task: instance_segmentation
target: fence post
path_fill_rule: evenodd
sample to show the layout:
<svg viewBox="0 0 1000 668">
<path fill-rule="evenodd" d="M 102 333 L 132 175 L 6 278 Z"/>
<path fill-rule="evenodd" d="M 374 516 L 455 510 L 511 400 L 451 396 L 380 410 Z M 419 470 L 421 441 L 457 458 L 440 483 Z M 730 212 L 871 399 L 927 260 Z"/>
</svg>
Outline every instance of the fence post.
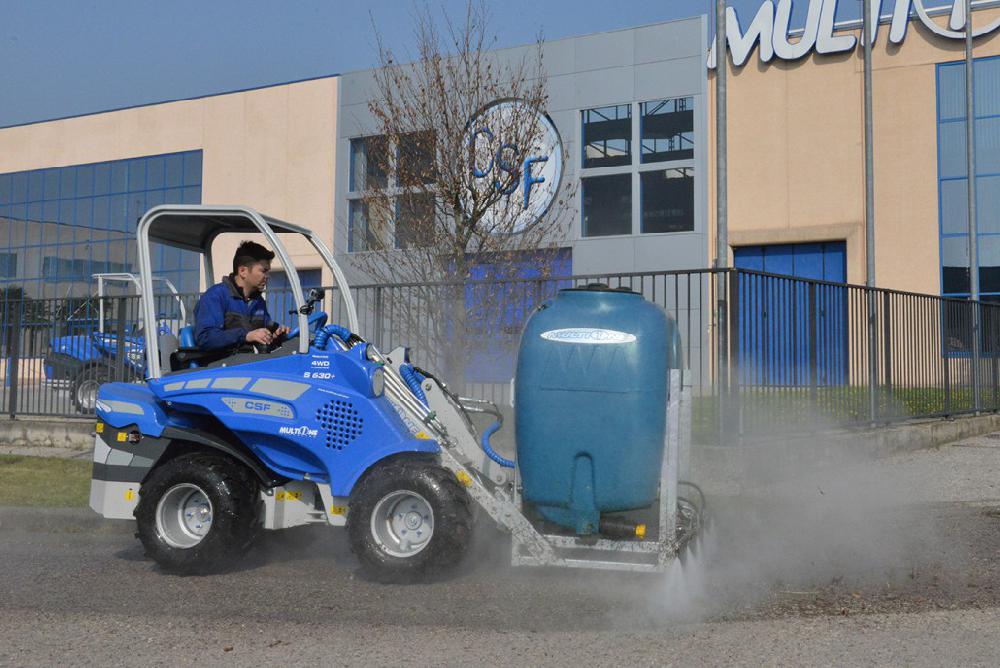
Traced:
<svg viewBox="0 0 1000 668">
<path fill-rule="evenodd" d="M 384 325 L 383 302 L 383 290 L 381 286 L 375 286 L 374 313 L 374 325 L 373 340 L 379 343 L 380 346 L 384 344 L 383 329 Z"/>
<path fill-rule="evenodd" d="M 726 444 L 727 440 L 726 425 L 728 418 L 728 334 L 726 298 L 727 285 L 731 270 L 723 270 L 715 274 L 716 280 L 717 346 L 717 369 L 718 391 L 717 400 L 718 412 L 719 444 Z"/>
<path fill-rule="evenodd" d="M 125 349 L 125 324 L 128 317 L 128 304 L 125 297 L 119 297 L 117 301 L 117 312 L 118 316 L 116 326 L 116 348 L 114 364 L 114 381 L 125 381 L 126 356 Z M 155 332 L 146 332 L 144 336 L 155 336 Z"/>
<path fill-rule="evenodd" d="M 868 353 L 869 420 L 873 426 L 877 421 L 878 417 L 878 381 L 877 336 L 877 294 L 874 288 L 865 288 L 867 307 Z"/>
<path fill-rule="evenodd" d="M 817 329 L 817 308 L 816 289 L 817 287 L 815 282 L 809 282 L 808 287 L 808 308 L 809 367 L 810 399 L 814 406 L 817 402 L 818 396 L 818 353 L 817 348 L 818 342 Z"/>
<path fill-rule="evenodd" d="M 883 325 L 884 373 L 884 385 L 887 396 L 891 396 L 892 390 L 892 374 L 893 370 L 892 349 L 891 303 L 891 293 L 885 292 L 883 295 L 883 314 L 882 312 Z"/>
<path fill-rule="evenodd" d="M 7 381 L 9 389 L 8 400 L 8 413 L 11 420 L 15 419 L 17 411 L 19 380 L 19 365 L 20 345 L 24 303 L 23 299 L 15 302 L 15 315 L 8 332 L 8 343 L 7 350 L 9 358 L 7 369 Z M 7 301 L 7 312 L 10 316 L 10 302 Z"/>
<path fill-rule="evenodd" d="M 728 341 L 729 345 L 730 393 L 730 408 L 734 417 L 733 424 L 737 435 L 742 439 L 743 431 L 743 414 L 740 377 L 740 344 L 741 340 L 739 335 L 740 319 L 740 278 L 738 269 L 732 269 L 730 276 L 730 283 L 728 292 L 729 326 Z"/>
<path fill-rule="evenodd" d="M 944 307 L 943 311 L 944 315 L 943 320 L 944 323 L 942 341 L 944 388 L 944 411 L 945 415 L 951 415 L 951 392 L 950 363 L 951 353 L 947 335 L 948 327 L 948 319 L 947 302 L 942 302 Z"/>
<path fill-rule="evenodd" d="M 973 402 L 974 413 L 977 414 L 981 411 L 981 371 L 980 367 L 981 357 L 980 327 L 981 319 L 981 303 L 978 301 L 971 301 L 972 315 L 972 354 L 971 358 L 972 366 Z"/>
</svg>

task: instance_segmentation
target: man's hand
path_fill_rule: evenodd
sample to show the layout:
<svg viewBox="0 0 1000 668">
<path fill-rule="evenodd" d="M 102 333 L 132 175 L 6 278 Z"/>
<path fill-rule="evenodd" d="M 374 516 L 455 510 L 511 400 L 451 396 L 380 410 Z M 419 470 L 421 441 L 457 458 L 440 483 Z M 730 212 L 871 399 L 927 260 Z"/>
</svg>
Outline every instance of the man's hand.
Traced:
<svg viewBox="0 0 1000 668">
<path fill-rule="evenodd" d="M 290 333 L 291 329 L 286 326 L 280 326 L 275 332 L 274 337 L 286 337 Z"/>
<path fill-rule="evenodd" d="M 247 342 L 253 344 L 270 345 L 274 338 L 274 336 L 267 328 L 258 328 L 247 333 L 245 338 Z"/>
</svg>

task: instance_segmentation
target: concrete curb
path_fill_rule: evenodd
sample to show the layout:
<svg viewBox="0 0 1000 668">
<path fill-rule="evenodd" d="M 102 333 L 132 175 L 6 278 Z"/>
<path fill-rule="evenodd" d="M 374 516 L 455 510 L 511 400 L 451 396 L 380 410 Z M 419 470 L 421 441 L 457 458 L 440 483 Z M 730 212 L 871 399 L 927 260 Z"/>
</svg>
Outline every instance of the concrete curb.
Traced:
<svg viewBox="0 0 1000 668">
<path fill-rule="evenodd" d="M 87 451 L 93 447 L 94 429 L 95 422 L 93 418 L 22 417 L 11 420 L 0 420 L 0 444 L 12 448 L 55 448 L 73 451 Z"/>
<path fill-rule="evenodd" d="M 829 431 L 795 436 L 777 435 L 770 441 L 757 440 L 732 446 L 692 445 L 692 464 L 695 479 L 706 482 L 708 487 L 718 491 L 738 489 L 749 481 L 760 483 L 773 482 L 799 476 L 804 472 L 842 464 L 854 464 L 883 458 L 894 454 L 944 446 L 972 437 L 1000 431 L 1000 413 L 977 416 L 960 416 L 953 419 L 930 419 L 871 429 L 846 431 Z"/>
</svg>

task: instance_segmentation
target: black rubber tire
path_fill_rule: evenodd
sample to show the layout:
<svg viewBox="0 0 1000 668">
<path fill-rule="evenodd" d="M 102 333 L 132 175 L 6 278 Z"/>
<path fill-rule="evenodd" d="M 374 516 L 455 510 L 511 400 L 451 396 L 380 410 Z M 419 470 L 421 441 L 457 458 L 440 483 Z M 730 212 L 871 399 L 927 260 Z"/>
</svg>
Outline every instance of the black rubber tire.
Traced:
<svg viewBox="0 0 1000 668">
<path fill-rule="evenodd" d="M 351 548 L 360 561 L 365 578 L 386 583 L 409 583 L 423 581 L 436 577 L 456 567 L 467 553 L 472 537 L 472 516 L 469 496 L 451 472 L 426 459 L 407 458 L 393 460 L 370 471 L 357 486 L 350 502 L 347 525 Z M 419 494 L 430 504 L 433 513 L 434 531 L 429 543 L 413 556 L 401 557 L 390 554 L 379 545 L 372 533 L 371 518 L 375 507 L 382 498 L 396 491 L 410 491 Z"/>
<path fill-rule="evenodd" d="M 194 453 L 175 458 L 155 469 L 140 489 L 140 500 L 134 512 L 137 523 L 137 536 L 145 549 L 146 554 L 167 571 L 185 574 L 200 574 L 223 571 L 235 565 L 248 551 L 259 534 L 259 510 L 257 482 L 245 466 L 227 457 Z M 191 483 L 202 489 L 212 505 L 212 527 L 199 543 L 189 548 L 180 548 L 169 545 L 157 530 L 156 513 L 158 502 L 168 490 L 181 483 Z"/>
<path fill-rule="evenodd" d="M 112 381 L 111 372 L 108 366 L 101 364 L 92 364 L 82 367 L 72 380 L 71 389 L 71 397 L 74 405 L 79 412 L 91 414 L 96 410 L 94 405 L 87 406 L 82 400 L 79 395 L 79 391 L 82 385 L 93 382 L 99 386 Z M 96 400 L 96 390 L 94 396 Z"/>
</svg>

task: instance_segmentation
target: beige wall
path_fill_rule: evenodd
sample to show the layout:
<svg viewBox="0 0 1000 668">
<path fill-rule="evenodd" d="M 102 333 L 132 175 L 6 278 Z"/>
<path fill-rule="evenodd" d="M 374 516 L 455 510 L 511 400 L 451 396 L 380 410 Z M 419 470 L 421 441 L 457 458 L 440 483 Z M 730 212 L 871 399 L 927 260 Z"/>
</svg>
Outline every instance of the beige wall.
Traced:
<svg viewBox="0 0 1000 668">
<path fill-rule="evenodd" d="M 846 240 L 849 282 L 865 282 L 863 66 L 860 49 L 853 53 L 828 56 L 811 55 L 799 61 L 760 63 L 755 52 L 742 68 L 729 67 L 729 245 Z M 903 45 L 888 44 L 888 26 L 882 25 L 873 56 L 873 85 L 876 228 L 876 281 L 878 286 L 938 294 L 940 290 L 938 238 L 936 103 L 935 64 L 962 59 L 964 43 L 935 36 L 914 20 Z M 975 57 L 1000 55 L 1000 38 L 996 33 L 976 40 Z M 996 9 L 975 13 L 976 25 L 984 25 L 1000 14 Z M 710 76 L 712 133 L 714 138 L 714 74 Z M 714 172 L 710 190 L 712 229 L 714 234 Z M 715 239 L 710 242 L 710 259 L 714 257 Z"/>
<path fill-rule="evenodd" d="M 0 173 L 89 163 L 195 149 L 203 149 L 202 202 L 208 204 L 247 204 L 273 216 L 314 229 L 332 244 L 337 95 L 340 80 L 327 78 L 193 100 L 166 103 L 0 130 Z M 289 243 L 289 249 L 299 268 L 321 267 L 319 259 L 305 243 Z M 228 273 L 234 242 L 220 242 L 215 253 L 216 274 Z M 325 284 L 333 279 L 324 275 Z"/>
</svg>

